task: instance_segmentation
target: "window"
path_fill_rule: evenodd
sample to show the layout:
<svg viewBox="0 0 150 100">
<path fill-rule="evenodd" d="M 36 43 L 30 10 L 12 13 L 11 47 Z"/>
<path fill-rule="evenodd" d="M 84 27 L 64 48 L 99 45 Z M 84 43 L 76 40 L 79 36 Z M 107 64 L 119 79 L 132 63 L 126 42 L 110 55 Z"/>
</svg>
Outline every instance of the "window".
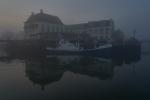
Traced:
<svg viewBox="0 0 150 100">
<path fill-rule="evenodd" d="M 47 32 L 50 32 L 50 29 L 48 24 L 47 27 Z"/>
<path fill-rule="evenodd" d="M 44 24 L 42 24 L 41 27 L 41 32 L 44 32 Z"/>
</svg>

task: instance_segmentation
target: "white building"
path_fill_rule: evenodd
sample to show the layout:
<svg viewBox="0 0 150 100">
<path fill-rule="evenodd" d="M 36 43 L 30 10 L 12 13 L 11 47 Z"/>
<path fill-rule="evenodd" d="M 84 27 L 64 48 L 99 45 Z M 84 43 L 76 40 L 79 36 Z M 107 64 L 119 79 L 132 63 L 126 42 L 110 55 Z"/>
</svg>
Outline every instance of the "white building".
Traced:
<svg viewBox="0 0 150 100">
<path fill-rule="evenodd" d="M 85 33 L 91 36 L 91 37 L 95 37 L 98 40 L 111 40 L 112 33 L 114 30 L 114 24 L 113 20 L 110 19 L 110 20 L 95 21 L 81 24 L 69 25 L 64 25 L 60 19 L 56 16 L 50 15 L 43 12 L 43 10 L 41 10 L 40 13 L 36 14 L 32 13 L 31 15 L 24 24 L 24 31 L 26 35 L 25 36 L 26 39 L 37 39 L 52 40 L 58 38 L 59 35 L 65 33 L 71 34 L 75 34 L 79 35 Z"/>
<path fill-rule="evenodd" d="M 95 21 L 81 24 L 71 25 L 67 27 L 70 27 L 70 30 L 75 32 L 78 33 L 83 34 L 81 33 L 86 33 L 93 37 L 94 37 L 99 40 L 103 39 L 104 40 L 111 40 L 111 37 L 114 30 L 114 23 L 112 19 L 109 20 Z"/>
<path fill-rule="evenodd" d="M 52 35 L 55 34 L 59 32 L 63 32 L 64 28 L 64 26 L 60 19 L 56 16 L 54 16 L 43 13 L 43 10 L 41 10 L 41 12 L 37 14 L 32 13 L 32 14 L 27 20 L 24 24 L 24 29 L 26 36 L 25 38 L 28 39 L 38 39 L 49 38 L 47 37 L 49 33 L 50 34 Z"/>
</svg>

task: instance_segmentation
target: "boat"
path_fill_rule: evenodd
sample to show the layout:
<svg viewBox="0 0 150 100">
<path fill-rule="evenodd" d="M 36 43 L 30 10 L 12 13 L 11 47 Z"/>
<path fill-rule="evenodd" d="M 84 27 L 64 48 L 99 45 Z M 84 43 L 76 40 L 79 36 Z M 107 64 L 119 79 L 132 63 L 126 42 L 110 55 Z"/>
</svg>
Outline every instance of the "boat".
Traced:
<svg viewBox="0 0 150 100">
<path fill-rule="evenodd" d="M 53 55 L 82 55 L 86 56 L 84 55 L 91 56 L 97 56 L 106 57 L 110 57 L 111 53 L 112 44 L 106 44 L 95 47 L 97 48 L 83 49 L 82 46 L 81 48 L 77 42 L 77 45 L 75 45 L 67 41 L 62 40 L 59 42 L 59 46 L 56 48 L 46 47 L 46 49 L 48 52 L 48 54 Z"/>
</svg>

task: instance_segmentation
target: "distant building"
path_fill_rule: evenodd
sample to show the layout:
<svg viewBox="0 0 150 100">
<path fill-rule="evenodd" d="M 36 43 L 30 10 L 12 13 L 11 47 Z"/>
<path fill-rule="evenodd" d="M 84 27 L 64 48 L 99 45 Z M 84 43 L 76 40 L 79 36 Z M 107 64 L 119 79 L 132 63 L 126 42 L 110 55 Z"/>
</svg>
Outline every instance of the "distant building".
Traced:
<svg viewBox="0 0 150 100">
<path fill-rule="evenodd" d="M 25 34 L 25 39 L 39 39 L 55 41 L 59 40 L 59 37 L 62 36 L 67 39 L 71 41 L 72 40 L 74 40 L 80 37 L 80 35 L 85 33 L 92 37 L 93 37 L 97 40 L 104 40 L 111 41 L 112 37 L 112 33 L 114 30 L 114 23 L 112 19 L 108 20 L 95 21 L 81 24 L 68 25 L 64 25 L 60 19 L 56 16 L 50 15 L 43 12 L 43 10 L 41 10 L 40 13 L 36 14 L 32 13 L 31 15 L 24 24 L 24 31 L 26 35 Z"/>
<path fill-rule="evenodd" d="M 93 37 L 95 37 L 99 40 L 103 39 L 106 40 L 111 40 L 112 33 L 114 30 L 114 23 L 112 19 L 109 20 L 95 21 L 81 24 L 71 25 L 68 26 L 71 32 L 72 30 L 73 32 L 83 34 L 81 33 L 86 33 Z"/>
</svg>

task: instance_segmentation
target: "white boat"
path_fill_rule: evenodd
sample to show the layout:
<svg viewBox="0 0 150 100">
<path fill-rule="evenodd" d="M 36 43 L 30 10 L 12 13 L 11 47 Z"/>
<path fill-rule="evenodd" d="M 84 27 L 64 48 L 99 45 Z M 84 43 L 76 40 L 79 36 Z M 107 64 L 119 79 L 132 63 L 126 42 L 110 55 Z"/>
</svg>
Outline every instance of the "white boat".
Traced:
<svg viewBox="0 0 150 100">
<path fill-rule="evenodd" d="M 80 50 L 79 46 L 75 46 L 75 45 L 67 41 L 63 40 L 62 39 L 59 43 L 59 46 L 56 48 L 47 47 L 47 50 L 57 50 L 57 51 L 62 50 L 65 51 L 63 50 L 68 51 L 76 51 Z"/>
<path fill-rule="evenodd" d="M 58 47 L 56 48 L 47 47 L 46 50 L 47 50 L 49 54 L 53 54 L 66 55 L 91 55 L 106 56 L 110 56 L 112 45 L 113 44 L 106 44 L 101 46 L 95 47 L 97 48 L 87 49 L 83 49 L 77 45 L 75 46 L 74 44 L 70 43 L 67 41 L 61 40 Z"/>
</svg>

